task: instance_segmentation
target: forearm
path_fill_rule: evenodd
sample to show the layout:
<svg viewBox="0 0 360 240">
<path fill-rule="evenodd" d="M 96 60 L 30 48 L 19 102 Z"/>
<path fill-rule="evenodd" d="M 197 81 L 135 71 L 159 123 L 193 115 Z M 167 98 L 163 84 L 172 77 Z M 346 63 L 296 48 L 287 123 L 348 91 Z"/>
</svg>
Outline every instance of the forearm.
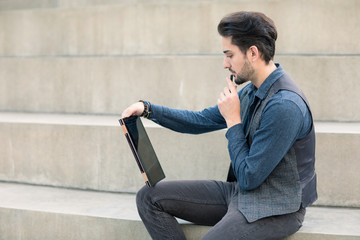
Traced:
<svg viewBox="0 0 360 240">
<path fill-rule="evenodd" d="M 291 147 L 299 135 L 303 120 L 302 114 L 299 109 L 287 104 L 273 106 L 273 110 L 278 114 L 269 114 L 271 110 L 263 114 L 263 120 L 258 129 L 252 137 L 252 143 L 249 147 L 242 124 L 238 124 L 229 129 L 226 134 L 228 141 L 228 148 L 234 173 L 242 190 L 251 190 L 260 186 L 271 173 Z"/>
<path fill-rule="evenodd" d="M 254 187 L 253 184 L 254 181 L 251 179 L 249 179 L 249 171 L 248 166 L 246 160 L 249 154 L 249 148 L 244 132 L 242 124 L 237 124 L 227 130 L 226 137 L 228 140 L 228 149 L 230 157 L 233 170 L 237 180 L 242 190 L 249 190 Z"/>
<path fill-rule="evenodd" d="M 149 119 L 159 124 L 160 125 L 175 131 L 183 133 L 199 134 L 221 129 L 226 127 L 226 123 L 219 112 L 216 106 L 211 108 L 204 109 L 203 111 L 192 111 L 176 109 L 166 107 L 152 104 L 151 113 Z"/>
</svg>

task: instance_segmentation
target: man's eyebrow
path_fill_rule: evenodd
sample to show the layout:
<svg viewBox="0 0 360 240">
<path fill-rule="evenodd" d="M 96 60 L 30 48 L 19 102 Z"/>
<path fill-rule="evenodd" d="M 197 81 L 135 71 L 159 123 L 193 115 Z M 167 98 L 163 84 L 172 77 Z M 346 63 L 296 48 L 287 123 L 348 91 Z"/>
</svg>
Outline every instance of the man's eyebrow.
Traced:
<svg viewBox="0 0 360 240">
<path fill-rule="evenodd" d="M 225 54 L 232 51 L 228 50 L 224 50 L 223 53 Z"/>
</svg>

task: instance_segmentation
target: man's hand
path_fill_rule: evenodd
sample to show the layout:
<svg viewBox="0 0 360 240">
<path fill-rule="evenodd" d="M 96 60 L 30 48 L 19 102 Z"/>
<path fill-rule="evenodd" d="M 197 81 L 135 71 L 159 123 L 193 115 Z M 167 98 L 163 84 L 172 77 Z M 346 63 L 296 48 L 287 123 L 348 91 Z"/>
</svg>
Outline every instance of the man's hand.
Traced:
<svg viewBox="0 0 360 240">
<path fill-rule="evenodd" d="M 240 110 L 240 103 L 238 95 L 235 87 L 230 79 L 231 78 L 226 78 L 229 87 L 225 87 L 223 92 L 220 93 L 220 96 L 217 102 L 220 112 L 226 121 L 227 125 L 228 129 L 229 128 L 239 123 L 241 123 Z"/>
<path fill-rule="evenodd" d="M 138 102 L 131 105 L 126 109 L 122 112 L 121 118 L 126 118 L 135 115 L 139 116 L 143 113 L 144 109 L 144 104 L 142 102 Z"/>
</svg>

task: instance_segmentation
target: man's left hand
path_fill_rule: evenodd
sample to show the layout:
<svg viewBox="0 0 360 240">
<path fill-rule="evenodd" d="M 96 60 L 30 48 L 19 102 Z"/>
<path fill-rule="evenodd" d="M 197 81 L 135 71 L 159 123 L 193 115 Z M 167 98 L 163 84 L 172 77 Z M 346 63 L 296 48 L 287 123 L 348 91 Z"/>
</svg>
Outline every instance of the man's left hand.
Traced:
<svg viewBox="0 0 360 240">
<path fill-rule="evenodd" d="M 241 123 L 240 110 L 240 102 L 236 89 L 236 85 L 235 87 L 230 79 L 231 78 L 226 78 L 227 84 L 228 82 L 228 87 L 223 88 L 225 89 L 220 94 L 220 96 L 217 102 L 218 107 L 227 124 L 228 129 L 229 128 L 239 123 Z"/>
</svg>

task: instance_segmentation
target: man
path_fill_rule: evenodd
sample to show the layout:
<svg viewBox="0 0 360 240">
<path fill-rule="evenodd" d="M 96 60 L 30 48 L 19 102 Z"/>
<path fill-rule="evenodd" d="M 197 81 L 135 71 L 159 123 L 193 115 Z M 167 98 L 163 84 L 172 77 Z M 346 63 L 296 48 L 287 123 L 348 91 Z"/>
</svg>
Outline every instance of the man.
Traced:
<svg viewBox="0 0 360 240">
<path fill-rule="evenodd" d="M 305 214 L 305 208 L 317 199 L 316 186 L 316 175 L 314 170 L 315 138 L 311 113 L 306 99 L 280 65 L 273 62 L 277 32 L 273 21 L 261 13 L 251 12 L 236 12 L 223 18 L 218 26 L 218 31 L 222 37 L 222 49 L 225 56 L 223 66 L 231 72 L 237 84 L 252 81 L 237 93 L 236 88 L 228 77 L 227 86 L 221 93 L 216 106 L 198 112 L 173 109 L 156 105 L 143 101 L 132 105 L 123 112 L 122 117 L 134 115 L 143 115 L 163 126 L 179 132 L 197 134 L 227 128 L 228 150 L 232 161 L 227 182 L 217 181 L 162 181 L 152 188 L 144 187 L 137 193 L 137 204 L 139 213 L 148 231 L 153 239 L 186 239 L 174 216 L 199 224 L 213 226 L 202 239 L 281 239 L 295 233 L 301 227 Z"/>
</svg>

